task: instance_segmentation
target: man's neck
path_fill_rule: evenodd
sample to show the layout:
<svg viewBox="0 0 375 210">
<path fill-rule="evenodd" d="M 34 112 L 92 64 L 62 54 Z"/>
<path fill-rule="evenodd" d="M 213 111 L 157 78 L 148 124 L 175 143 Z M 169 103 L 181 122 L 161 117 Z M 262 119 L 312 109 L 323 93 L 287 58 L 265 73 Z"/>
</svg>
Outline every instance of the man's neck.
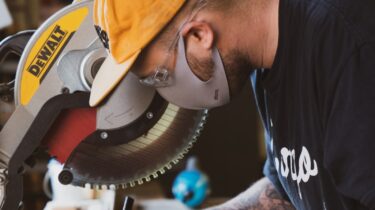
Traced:
<svg viewBox="0 0 375 210">
<path fill-rule="evenodd" d="M 252 63 L 253 67 L 260 68 L 271 68 L 274 62 L 275 57 L 278 45 L 279 27 L 279 0 L 272 0 L 268 1 L 260 0 L 250 0 L 249 3 L 239 6 L 231 16 L 225 18 L 225 24 L 222 24 L 222 27 L 218 26 L 219 31 L 222 35 L 222 39 L 221 43 L 217 43 L 224 49 L 236 48 L 245 55 L 247 55 L 250 62 Z"/>
</svg>

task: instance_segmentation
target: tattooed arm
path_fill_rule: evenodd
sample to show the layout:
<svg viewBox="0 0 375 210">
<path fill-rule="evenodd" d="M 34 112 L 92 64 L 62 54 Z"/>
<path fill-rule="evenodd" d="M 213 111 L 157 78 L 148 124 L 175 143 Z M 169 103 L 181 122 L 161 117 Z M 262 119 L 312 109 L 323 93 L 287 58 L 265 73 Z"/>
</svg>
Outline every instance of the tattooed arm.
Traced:
<svg viewBox="0 0 375 210">
<path fill-rule="evenodd" d="M 257 182 L 247 190 L 231 200 L 219 206 L 213 207 L 205 210 L 294 210 L 295 208 L 287 201 L 282 198 L 268 178 L 263 178 Z"/>
</svg>

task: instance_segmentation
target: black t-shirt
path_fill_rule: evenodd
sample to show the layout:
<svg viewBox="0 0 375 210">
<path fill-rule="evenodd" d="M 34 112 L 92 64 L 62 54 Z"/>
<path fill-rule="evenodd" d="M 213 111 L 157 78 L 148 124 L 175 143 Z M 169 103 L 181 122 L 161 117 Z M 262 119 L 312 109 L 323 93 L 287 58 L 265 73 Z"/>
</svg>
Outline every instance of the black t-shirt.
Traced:
<svg viewBox="0 0 375 210">
<path fill-rule="evenodd" d="M 364 209 L 375 209 L 375 11 L 375 0 L 280 0 L 279 43 L 274 64 L 272 70 L 257 70 L 252 73 L 251 78 L 259 109 L 262 116 L 266 132 L 267 153 L 268 157 L 264 170 L 265 175 L 273 182 L 282 195 L 293 203 L 297 209 L 327 210 Z"/>
</svg>

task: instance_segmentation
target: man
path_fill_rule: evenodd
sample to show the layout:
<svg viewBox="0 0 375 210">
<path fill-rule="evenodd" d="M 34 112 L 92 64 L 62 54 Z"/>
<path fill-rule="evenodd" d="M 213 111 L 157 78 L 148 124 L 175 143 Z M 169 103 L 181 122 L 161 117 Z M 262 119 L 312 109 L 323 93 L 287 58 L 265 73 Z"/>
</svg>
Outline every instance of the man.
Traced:
<svg viewBox="0 0 375 210">
<path fill-rule="evenodd" d="M 375 44 L 375 2 L 371 0 L 356 1 L 340 0 L 179 0 L 163 1 L 97 0 L 95 8 L 95 22 L 98 31 L 112 55 L 103 65 L 94 81 L 90 102 L 94 106 L 104 99 L 130 69 L 141 78 L 142 83 L 155 87 L 167 100 L 187 108 L 211 108 L 225 104 L 238 93 L 250 75 L 265 128 L 268 158 L 264 170 L 266 176 L 236 198 L 214 209 L 311 209 L 316 210 L 375 209 L 375 108 Z"/>
</svg>

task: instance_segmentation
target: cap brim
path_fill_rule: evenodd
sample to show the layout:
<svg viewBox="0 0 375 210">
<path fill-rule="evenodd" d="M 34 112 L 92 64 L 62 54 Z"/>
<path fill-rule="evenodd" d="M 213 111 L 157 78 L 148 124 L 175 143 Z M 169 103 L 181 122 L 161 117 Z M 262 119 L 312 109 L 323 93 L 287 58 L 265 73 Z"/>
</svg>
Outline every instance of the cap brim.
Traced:
<svg viewBox="0 0 375 210">
<path fill-rule="evenodd" d="M 110 54 L 103 63 L 94 79 L 91 90 L 90 98 L 89 103 L 92 107 L 96 106 L 106 98 L 123 78 L 124 78 L 129 71 L 132 66 L 140 53 L 140 51 L 133 55 L 124 62 L 119 65 Z"/>
</svg>

